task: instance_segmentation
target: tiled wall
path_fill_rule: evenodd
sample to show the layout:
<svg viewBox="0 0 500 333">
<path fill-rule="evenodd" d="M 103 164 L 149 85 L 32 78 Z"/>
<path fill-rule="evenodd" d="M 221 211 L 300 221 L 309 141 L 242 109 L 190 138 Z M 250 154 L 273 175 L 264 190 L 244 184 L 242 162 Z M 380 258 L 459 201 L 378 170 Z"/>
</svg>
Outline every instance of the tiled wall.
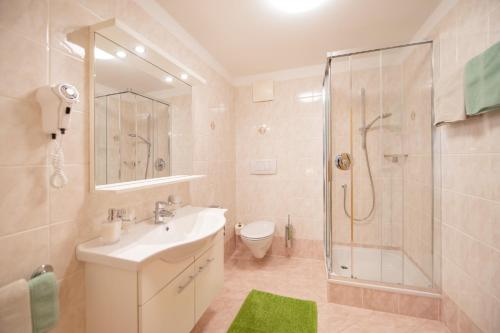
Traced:
<svg viewBox="0 0 500 333">
<path fill-rule="evenodd" d="M 316 77 L 275 82 L 275 95 L 273 101 L 252 103 L 252 90 L 250 86 L 239 87 L 236 92 L 235 102 L 236 116 L 236 136 L 237 158 L 236 168 L 237 180 L 237 222 L 248 223 L 263 219 L 275 222 L 277 226 L 276 235 L 283 237 L 288 214 L 290 214 L 294 228 L 294 238 L 304 240 L 322 240 L 322 116 L 321 77 Z M 273 175 L 250 175 L 250 161 L 256 159 L 277 159 L 277 173 Z M 265 124 L 269 130 L 264 134 L 259 133 L 258 128 Z M 278 246 L 284 246 L 281 242 Z"/>
<path fill-rule="evenodd" d="M 109 207 L 135 207 L 139 219 L 150 216 L 155 201 L 174 193 L 181 195 L 184 201 L 199 205 L 220 205 L 230 209 L 227 215 L 232 224 L 234 220 L 235 205 L 233 88 L 149 16 L 134 1 L 120 0 L 93 1 L 61 0 L 20 0 L 16 1 L 0 1 L 0 38 L 6 47 L 0 48 L 0 111 L 1 115 L 0 146 L 0 266 L 5 268 L 0 272 L 0 286 L 29 275 L 38 265 L 48 263 L 53 264 L 60 284 L 61 320 L 55 332 L 84 332 L 84 299 L 83 266 L 74 257 L 75 246 L 82 241 L 95 237 Z M 208 174 L 207 178 L 199 182 L 170 186 L 165 188 L 118 195 L 106 194 L 91 194 L 89 190 L 89 168 L 88 145 L 89 139 L 87 62 L 66 43 L 66 33 L 111 17 L 117 17 L 178 58 L 185 64 L 207 79 L 208 85 L 193 88 L 194 172 Z M 71 129 L 65 138 L 66 171 L 69 179 L 69 185 L 61 190 L 51 189 L 48 184 L 50 172 L 48 138 L 41 130 L 40 112 L 34 98 L 34 89 L 47 84 L 53 84 L 64 81 L 75 84 L 81 93 L 81 101 L 73 114 Z M 216 125 L 213 131 L 209 124 L 213 121 Z"/>
<path fill-rule="evenodd" d="M 444 295 L 442 317 L 452 332 L 500 332 L 500 183 L 500 111 L 454 124 L 440 127 L 436 130 L 441 137 L 442 163 L 442 287 Z M 439 82 L 454 74 L 461 78 L 465 62 L 494 43 L 500 41 L 500 2 L 496 0 L 461 0 L 440 23 L 433 34 L 435 45 L 434 64 L 435 62 L 436 98 L 442 96 L 443 90 L 439 88 Z M 453 92 L 456 105 L 447 107 L 463 108 L 461 82 Z"/>
</svg>

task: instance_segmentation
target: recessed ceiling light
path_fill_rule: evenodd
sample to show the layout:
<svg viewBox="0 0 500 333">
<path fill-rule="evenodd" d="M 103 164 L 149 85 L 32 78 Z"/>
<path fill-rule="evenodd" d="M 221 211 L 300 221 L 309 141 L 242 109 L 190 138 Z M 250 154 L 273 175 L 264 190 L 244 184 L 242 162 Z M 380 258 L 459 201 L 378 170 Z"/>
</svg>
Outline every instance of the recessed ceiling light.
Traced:
<svg viewBox="0 0 500 333">
<path fill-rule="evenodd" d="M 121 51 L 117 51 L 116 53 L 116 57 L 117 56 L 120 58 L 125 58 L 127 55 L 125 52 L 120 50 Z"/>
<path fill-rule="evenodd" d="M 109 60 L 114 58 L 115 57 L 99 48 L 95 47 L 94 52 L 94 56 L 96 59 L 105 60 Z"/>
<path fill-rule="evenodd" d="M 182 81 L 183 80 L 187 80 L 189 76 L 185 73 L 182 73 L 181 76 Z"/>
<path fill-rule="evenodd" d="M 139 45 L 135 47 L 135 51 L 139 53 L 143 53 L 145 52 L 145 48 L 141 45 Z"/>
<path fill-rule="evenodd" d="M 169 83 L 173 82 L 173 78 L 171 76 L 167 76 L 165 79 L 165 81 Z"/>
<path fill-rule="evenodd" d="M 287 13 L 292 14 L 300 13 L 308 11 L 318 7 L 326 0 L 269 0 L 270 3 L 276 8 Z"/>
</svg>

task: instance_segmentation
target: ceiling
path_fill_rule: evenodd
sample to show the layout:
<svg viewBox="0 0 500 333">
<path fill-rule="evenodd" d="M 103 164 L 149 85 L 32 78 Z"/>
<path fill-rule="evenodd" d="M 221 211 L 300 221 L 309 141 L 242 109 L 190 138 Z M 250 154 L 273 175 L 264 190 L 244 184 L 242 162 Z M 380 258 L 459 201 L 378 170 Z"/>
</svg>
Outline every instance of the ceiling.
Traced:
<svg viewBox="0 0 500 333">
<path fill-rule="evenodd" d="M 316 8 L 306 12 L 292 14 L 280 11 L 271 5 L 270 0 L 156 0 L 175 20 L 222 64 L 232 77 L 239 77 L 319 64 L 325 61 L 326 52 L 345 49 L 378 47 L 410 41 L 441 0 L 324 0 L 322 4 Z"/>
</svg>

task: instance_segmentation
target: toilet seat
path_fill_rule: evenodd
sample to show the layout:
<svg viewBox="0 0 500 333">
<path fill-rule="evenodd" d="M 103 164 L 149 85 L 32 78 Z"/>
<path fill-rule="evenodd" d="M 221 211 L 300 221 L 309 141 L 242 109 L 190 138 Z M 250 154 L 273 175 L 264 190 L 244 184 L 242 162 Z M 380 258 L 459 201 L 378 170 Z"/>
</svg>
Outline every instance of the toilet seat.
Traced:
<svg viewBox="0 0 500 333">
<path fill-rule="evenodd" d="M 268 221 L 257 221 L 246 225 L 242 228 L 241 232 L 241 236 L 249 240 L 256 240 L 265 239 L 273 236 L 275 229 L 275 223 Z"/>
</svg>

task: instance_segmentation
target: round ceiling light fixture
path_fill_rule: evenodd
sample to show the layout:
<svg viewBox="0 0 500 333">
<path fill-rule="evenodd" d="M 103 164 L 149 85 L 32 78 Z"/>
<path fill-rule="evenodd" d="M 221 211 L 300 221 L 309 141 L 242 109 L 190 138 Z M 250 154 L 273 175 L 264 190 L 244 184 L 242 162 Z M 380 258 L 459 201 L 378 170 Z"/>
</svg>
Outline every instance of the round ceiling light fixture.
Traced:
<svg viewBox="0 0 500 333">
<path fill-rule="evenodd" d="M 285 12 L 289 14 L 294 14 L 306 12 L 314 9 L 320 6 L 325 0 L 269 0 L 270 4 L 279 10 Z"/>
</svg>

